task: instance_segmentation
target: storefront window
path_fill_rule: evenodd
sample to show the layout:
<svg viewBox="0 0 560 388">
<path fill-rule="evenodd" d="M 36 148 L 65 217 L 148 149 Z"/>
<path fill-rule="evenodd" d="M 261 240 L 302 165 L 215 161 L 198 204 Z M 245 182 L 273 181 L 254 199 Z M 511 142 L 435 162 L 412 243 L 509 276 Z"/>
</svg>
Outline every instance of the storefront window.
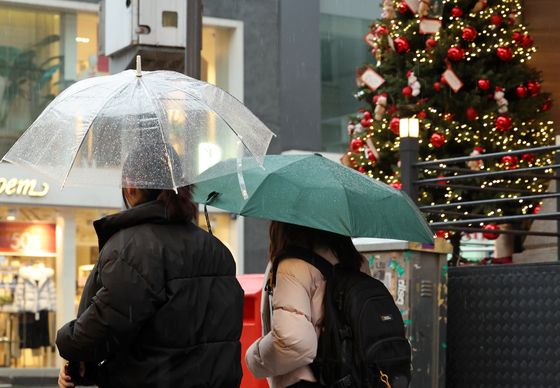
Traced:
<svg viewBox="0 0 560 388">
<path fill-rule="evenodd" d="M 375 60 L 368 50 L 367 45 L 362 38 L 368 30 L 372 20 L 359 19 L 352 17 L 322 14 L 320 23 L 321 33 L 321 76 L 322 98 L 322 147 L 325 152 L 345 152 L 348 148 L 347 120 L 346 115 L 355 113 L 359 104 L 352 94 L 356 91 L 355 73 L 357 67 L 361 65 L 363 61 L 371 62 Z"/>
<path fill-rule="evenodd" d="M 97 51 L 98 47 L 98 26 L 99 18 L 97 14 L 83 13 L 77 13 L 77 33 L 75 39 L 76 43 L 77 61 L 77 76 L 76 80 L 79 81 L 88 78 L 106 75 L 109 75 L 109 64 L 108 57 L 99 56 Z"/>
<path fill-rule="evenodd" d="M 25 130 L 29 127 L 47 105 L 64 89 L 78 80 L 108 74 L 108 59 L 97 55 L 97 35 L 98 15 L 93 13 L 57 12 L 44 8 L 26 8 L 9 5 L 0 5 L 0 81 L 0 155 L 4 155 Z"/>
<path fill-rule="evenodd" d="M 12 206 L 1 206 L 0 211 L 0 366 L 9 367 L 54 367 L 56 363 L 56 350 L 54 346 L 56 314 L 56 300 L 57 278 L 56 223 L 57 209 L 51 208 Z M 76 311 L 87 277 L 97 259 L 98 253 L 98 243 L 92 221 L 104 216 L 118 211 L 114 209 L 75 209 L 76 231 L 76 276 L 77 282 L 75 304 Z"/>
<path fill-rule="evenodd" d="M 0 153 L 3 155 L 54 97 L 59 93 L 58 84 L 61 64 L 60 51 L 60 14 L 46 10 L 42 11 L 21 9 L 0 5 L 0 66 Z"/>
<path fill-rule="evenodd" d="M 56 303 L 56 228 L 53 209 L 22 207 L 0 207 L 0 366 L 25 367 L 42 367 L 55 366 L 56 352 L 54 348 Z"/>
</svg>

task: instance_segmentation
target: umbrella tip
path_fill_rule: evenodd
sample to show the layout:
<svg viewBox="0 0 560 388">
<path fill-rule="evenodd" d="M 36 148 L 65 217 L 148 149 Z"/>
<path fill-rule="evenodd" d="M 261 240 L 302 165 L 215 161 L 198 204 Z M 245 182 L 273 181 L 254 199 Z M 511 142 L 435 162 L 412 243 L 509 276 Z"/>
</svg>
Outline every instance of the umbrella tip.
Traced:
<svg viewBox="0 0 560 388">
<path fill-rule="evenodd" d="M 136 76 L 138 77 L 142 77 L 141 70 L 141 57 L 142 56 L 138 55 L 136 57 L 136 72 L 137 70 Z"/>
</svg>

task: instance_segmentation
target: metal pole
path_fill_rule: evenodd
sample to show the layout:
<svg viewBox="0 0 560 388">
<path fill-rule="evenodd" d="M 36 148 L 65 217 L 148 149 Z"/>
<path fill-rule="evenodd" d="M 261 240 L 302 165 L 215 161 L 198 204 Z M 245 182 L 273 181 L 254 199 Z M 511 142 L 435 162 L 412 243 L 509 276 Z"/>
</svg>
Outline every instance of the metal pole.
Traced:
<svg viewBox="0 0 560 388">
<path fill-rule="evenodd" d="M 186 75 L 199 80 L 201 76 L 201 61 L 202 39 L 202 11 L 203 5 L 202 0 L 187 0 L 186 31 L 185 64 L 185 73 Z"/>
<path fill-rule="evenodd" d="M 560 234 L 557 239 L 557 258 L 560 262 Z M 555 164 L 560 164 L 560 152 L 557 150 L 555 153 Z M 556 202 L 556 212 L 558 212 L 560 208 L 560 197 L 557 197 Z M 556 225 L 556 233 L 560 233 L 560 219 L 558 219 Z M 556 146 L 560 145 L 560 135 L 556 135 L 555 140 Z M 560 192 L 559 187 L 560 186 L 560 182 L 556 180 L 555 185 L 556 183 L 556 193 Z M 557 168 L 554 173 L 555 176 L 560 176 L 560 172 Z"/>
<path fill-rule="evenodd" d="M 419 145 L 418 138 L 414 137 L 401 137 L 400 142 L 401 170 L 401 174 L 402 190 L 407 193 L 414 203 L 418 204 L 418 185 L 414 183 L 417 181 L 417 169 L 413 166 L 418 163 L 419 149 Z"/>
</svg>

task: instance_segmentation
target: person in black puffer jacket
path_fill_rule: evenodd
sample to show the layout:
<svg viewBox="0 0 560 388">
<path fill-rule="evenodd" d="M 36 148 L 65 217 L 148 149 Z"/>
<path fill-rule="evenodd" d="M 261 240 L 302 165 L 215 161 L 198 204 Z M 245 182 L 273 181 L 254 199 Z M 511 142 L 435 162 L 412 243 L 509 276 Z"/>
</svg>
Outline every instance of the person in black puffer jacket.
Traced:
<svg viewBox="0 0 560 388">
<path fill-rule="evenodd" d="M 58 382 L 61 387 L 93 383 L 101 387 L 239 387 L 242 375 L 240 334 L 242 330 L 244 293 L 237 280 L 235 262 L 229 250 L 217 239 L 192 223 L 198 208 L 192 201 L 191 186 L 179 188 L 177 195 L 173 190 L 143 189 L 134 188 L 129 178 L 140 171 L 154 168 L 154 162 L 144 162 L 146 151 L 144 147 L 131 153 L 123 169 L 123 188 L 123 198 L 132 208 L 94 222 L 99 241 L 100 255 L 86 283 L 78 311 L 78 318 L 69 322 L 58 331 L 56 342 L 61 356 L 68 361 L 61 369 Z M 175 157 L 171 156 L 174 171 L 178 168 Z"/>
</svg>

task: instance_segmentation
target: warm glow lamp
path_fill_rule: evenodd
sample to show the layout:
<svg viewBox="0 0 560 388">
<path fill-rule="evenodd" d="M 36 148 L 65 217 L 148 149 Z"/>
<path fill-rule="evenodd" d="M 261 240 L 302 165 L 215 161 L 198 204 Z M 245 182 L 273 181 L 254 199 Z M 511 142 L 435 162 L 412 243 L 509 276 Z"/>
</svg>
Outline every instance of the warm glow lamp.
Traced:
<svg viewBox="0 0 560 388">
<path fill-rule="evenodd" d="M 413 137 L 417 138 L 419 135 L 419 120 L 416 118 L 401 118 L 400 121 L 399 133 L 401 138 L 404 137 Z"/>
</svg>

